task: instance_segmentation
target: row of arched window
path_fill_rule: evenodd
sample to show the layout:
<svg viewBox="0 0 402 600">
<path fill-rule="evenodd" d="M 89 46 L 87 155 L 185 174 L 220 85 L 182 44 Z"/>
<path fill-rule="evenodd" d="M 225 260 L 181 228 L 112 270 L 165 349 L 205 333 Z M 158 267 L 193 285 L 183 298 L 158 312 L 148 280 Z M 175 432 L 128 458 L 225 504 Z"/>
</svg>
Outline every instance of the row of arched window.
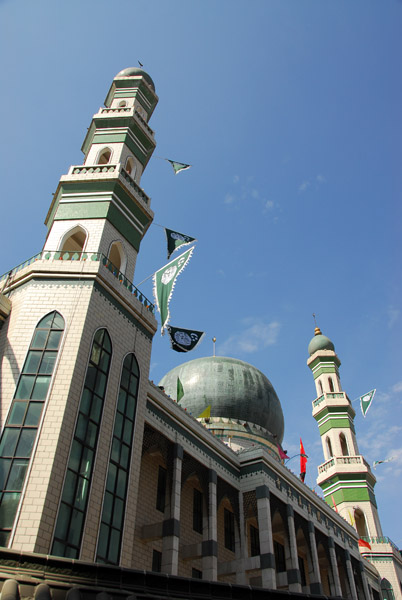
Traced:
<svg viewBox="0 0 402 600">
<path fill-rule="evenodd" d="M 344 456 L 348 456 L 350 455 L 347 443 L 346 437 L 342 431 L 339 435 L 339 441 L 341 449 L 341 455 Z M 327 456 L 328 460 L 334 456 L 334 454 L 332 448 L 332 444 L 330 439 L 327 435 L 326 440 Z"/>
<path fill-rule="evenodd" d="M 65 326 L 64 319 L 56 310 L 41 319 L 35 329 L 19 379 L 0 442 L 0 546 L 7 546 L 15 523 L 34 448 L 38 441 L 38 433 L 45 403 L 47 399 Z M 103 328 L 96 331 L 91 348 L 63 489 L 54 535 L 52 554 L 78 559 L 80 549 L 97 448 L 112 355 L 112 343 L 107 330 Z M 140 374 L 135 354 L 131 353 L 124 358 L 115 413 L 115 420 L 104 497 L 96 560 L 100 562 L 119 564 L 132 445 Z"/>
<path fill-rule="evenodd" d="M 328 377 L 328 386 L 331 393 L 335 391 L 334 385 L 332 377 Z M 324 393 L 322 381 L 318 379 L 318 383 L 320 394 L 321 395 Z"/>
<path fill-rule="evenodd" d="M 113 153 L 113 149 L 106 147 L 100 150 L 96 159 L 95 164 L 101 165 L 110 164 Z M 133 158 L 134 157 L 128 157 L 125 164 L 124 168 L 126 172 L 130 175 L 132 179 L 134 179 L 137 171 L 137 166 Z"/>
<path fill-rule="evenodd" d="M 67 252 L 72 253 L 80 253 L 85 251 L 88 239 L 88 233 L 82 225 L 76 225 L 65 233 L 59 245 L 58 251 L 62 254 Z M 120 271 L 124 274 L 127 262 L 127 257 L 121 241 L 115 241 L 111 243 L 108 254 L 111 263 Z"/>
</svg>

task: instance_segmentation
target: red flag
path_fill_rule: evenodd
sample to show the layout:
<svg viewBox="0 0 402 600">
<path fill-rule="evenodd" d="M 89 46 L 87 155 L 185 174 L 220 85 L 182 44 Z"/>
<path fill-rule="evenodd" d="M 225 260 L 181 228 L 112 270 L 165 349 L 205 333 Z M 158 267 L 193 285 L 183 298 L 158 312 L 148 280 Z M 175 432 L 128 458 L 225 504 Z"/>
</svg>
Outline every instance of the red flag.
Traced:
<svg viewBox="0 0 402 600">
<path fill-rule="evenodd" d="M 281 460 L 289 459 L 289 458 L 285 451 L 283 451 L 279 444 L 277 444 L 278 452 Z"/>
<path fill-rule="evenodd" d="M 359 547 L 367 548 L 367 549 L 371 550 L 371 545 L 367 542 L 362 539 L 359 539 L 358 542 Z"/>
<path fill-rule="evenodd" d="M 333 495 L 331 495 L 332 503 L 333 501 L 333 506 L 335 509 L 338 514 L 338 512 L 337 505 L 336 505 Z"/>
<path fill-rule="evenodd" d="M 308 456 L 305 453 L 301 437 L 300 439 L 300 479 L 304 482 L 305 477 L 306 473 L 306 468 L 307 460 Z"/>
</svg>

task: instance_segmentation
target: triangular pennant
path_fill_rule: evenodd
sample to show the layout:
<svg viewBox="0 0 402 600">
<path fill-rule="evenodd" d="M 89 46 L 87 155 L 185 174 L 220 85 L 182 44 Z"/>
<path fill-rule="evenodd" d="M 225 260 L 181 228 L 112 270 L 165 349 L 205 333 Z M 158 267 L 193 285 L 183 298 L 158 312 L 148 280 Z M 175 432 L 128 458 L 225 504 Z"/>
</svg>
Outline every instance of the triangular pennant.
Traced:
<svg viewBox="0 0 402 600">
<path fill-rule="evenodd" d="M 167 241 L 167 258 L 169 259 L 173 252 L 179 248 L 179 247 L 187 245 L 198 240 L 195 238 L 189 236 L 164 227 Z"/>
<path fill-rule="evenodd" d="M 360 397 L 360 403 L 363 416 L 365 417 L 370 407 L 374 397 L 376 390 L 377 389 L 374 389 Z"/>
<path fill-rule="evenodd" d="M 184 268 L 191 257 L 194 247 L 192 247 L 181 255 L 157 271 L 153 276 L 154 288 L 153 288 L 156 304 L 161 316 L 161 332 L 163 333 L 170 317 L 169 304 L 173 291 L 177 277 Z"/>
<path fill-rule="evenodd" d="M 192 330 L 170 326 L 165 327 L 168 331 L 170 337 L 172 349 L 178 352 L 187 352 L 193 350 L 198 344 L 204 336 L 204 332 L 200 331 Z"/>
<path fill-rule="evenodd" d="M 171 164 L 175 173 L 176 174 L 177 174 L 182 171 L 189 169 L 192 165 L 191 165 L 168 159 L 164 159 L 166 160 Z"/>
<path fill-rule="evenodd" d="M 211 415 L 211 405 L 210 405 L 196 418 L 204 418 L 209 419 Z"/>
</svg>

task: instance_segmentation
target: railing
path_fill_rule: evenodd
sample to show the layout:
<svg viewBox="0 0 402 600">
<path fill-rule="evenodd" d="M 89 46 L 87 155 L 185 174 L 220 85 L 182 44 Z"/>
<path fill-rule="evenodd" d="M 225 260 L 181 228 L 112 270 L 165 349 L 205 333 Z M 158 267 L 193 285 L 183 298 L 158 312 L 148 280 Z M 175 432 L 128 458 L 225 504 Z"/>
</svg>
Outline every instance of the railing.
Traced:
<svg viewBox="0 0 402 600">
<path fill-rule="evenodd" d="M 313 408 L 317 407 L 318 405 L 326 399 L 342 399 L 344 398 L 350 402 L 349 398 L 348 397 L 345 392 L 326 392 L 323 394 L 315 400 L 313 402 Z"/>
<path fill-rule="evenodd" d="M 126 289 L 140 301 L 151 313 L 155 313 L 155 305 L 133 285 L 105 255 L 101 253 L 46 251 L 42 251 L 4 274 L 0 278 L 0 283 L 4 281 L 8 278 L 12 279 L 16 273 L 37 261 L 42 260 L 80 261 L 86 261 L 101 262 L 107 268 L 109 272 L 113 274 Z"/>
<path fill-rule="evenodd" d="M 78 166 L 74 166 L 72 169 L 71 174 L 76 175 L 86 174 L 101 173 L 113 173 L 116 171 L 117 165 L 105 164 L 107 165 Z"/>
<path fill-rule="evenodd" d="M 124 168 L 121 168 L 120 174 L 126 181 L 135 191 L 140 197 L 147 205 L 150 203 L 150 199 L 143 191 L 133 179 L 127 172 Z"/>
<path fill-rule="evenodd" d="M 151 135 L 152 137 L 154 136 L 154 132 L 153 131 L 137 110 L 135 110 L 135 114 L 136 116 L 148 131 Z"/>
<path fill-rule="evenodd" d="M 318 467 L 319 474 L 325 472 L 336 465 L 344 465 L 359 464 L 364 465 L 369 468 L 369 465 L 360 454 L 357 456 L 347 456 L 333 457 L 329 460 L 323 464 Z"/>
<path fill-rule="evenodd" d="M 101 110 L 101 114 L 110 113 L 132 112 L 132 108 L 128 107 L 117 107 L 113 108 L 104 108 Z"/>
<path fill-rule="evenodd" d="M 135 115 L 144 127 L 152 137 L 154 137 L 154 133 L 142 116 L 139 112 L 131 107 L 116 107 L 112 108 L 105 108 L 101 109 L 101 114 L 120 113 L 131 113 Z"/>
<path fill-rule="evenodd" d="M 395 543 L 388 537 L 386 536 L 382 537 L 362 536 L 361 539 L 371 544 L 390 544 L 395 550 L 399 551 L 399 549 Z"/>
<path fill-rule="evenodd" d="M 323 395 L 319 397 L 314 401 L 313 402 L 313 407 L 315 407 L 319 405 L 323 400 L 324 402 L 325 397 L 324 393 Z"/>
</svg>

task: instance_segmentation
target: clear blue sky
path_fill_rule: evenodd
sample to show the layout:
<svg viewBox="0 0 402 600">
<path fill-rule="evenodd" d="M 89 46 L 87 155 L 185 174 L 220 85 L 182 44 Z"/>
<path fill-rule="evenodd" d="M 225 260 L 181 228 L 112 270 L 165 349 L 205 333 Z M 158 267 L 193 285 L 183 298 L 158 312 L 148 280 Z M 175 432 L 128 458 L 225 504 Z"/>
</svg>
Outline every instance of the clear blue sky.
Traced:
<svg viewBox="0 0 402 600">
<path fill-rule="evenodd" d="M 332 339 L 342 363 L 340 378 L 351 400 L 376 386 L 378 393 L 365 421 L 358 411 L 356 425 L 360 450 L 370 462 L 396 455 L 395 461 L 377 468 L 377 496 L 384 532 L 402 547 L 402 519 L 399 507 L 402 494 L 401 249 L 401 110 L 402 2 L 398 0 L 220 0 L 142 1 L 68 0 L 0 0 L 1 132 L 0 186 L 2 200 L 0 273 L 4 272 L 42 249 L 46 232 L 43 222 L 59 178 L 73 164 L 82 164 L 81 145 L 93 114 L 101 106 L 114 76 L 122 69 L 142 62 L 154 81 L 160 101 L 150 123 L 159 142 L 155 154 L 194 164 L 193 168 L 175 177 L 167 162 L 152 158 L 141 183 L 152 199 L 155 222 L 199 238 L 191 263 L 179 278 L 171 307 L 171 324 L 206 331 L 203 343 L 187 359 L 212 354 L 211 337 L 217 336 L 217 352 L 253 363 L 270 378 L 282 403 L 286 422 L 284 447 L 296 454 L 300 435 L 309 458 L 306 484 L 315 486 L 316 467 L 323 461 L 320 438 L 310 410 L 315 391 L 312 376 L 306 365 L 308 343 L 313 334 L 313 311 L 323 332 Z M 163 230 L 153 225 L 142 245 L 135 278 L 136 284 L 165 263 L 166 252 Z M 187 358 L 170 350 L 168 339 L 155 336 L 150 378 L 157 382 L 166 372 Z M 141 288 L 152 298 L 150 281 Z"/>
</svg>

